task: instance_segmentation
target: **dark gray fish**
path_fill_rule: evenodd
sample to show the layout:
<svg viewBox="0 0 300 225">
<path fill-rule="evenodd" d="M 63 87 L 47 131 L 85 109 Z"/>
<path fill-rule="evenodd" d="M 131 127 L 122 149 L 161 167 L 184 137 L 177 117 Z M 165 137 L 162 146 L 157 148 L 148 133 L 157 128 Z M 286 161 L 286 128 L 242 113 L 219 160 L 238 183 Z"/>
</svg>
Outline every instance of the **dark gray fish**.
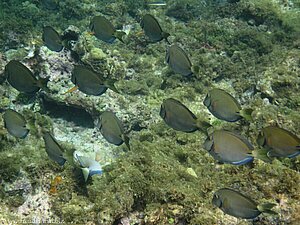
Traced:
<svg viewBox="0 0 300 225">
<path fill-rule="evenodd" d="M 63 46 L 62 41 L 60 36 L 56 30 L 50 26 L 47 26 L 43 28 L 43 30 L 42 39 L 44 43 L 47 47 L 49 49 L 52 51 L 60 52 L 63 48 Z"/>
<path fill-rule="evenodd" d="M 117 92 L 116 88 L 114 86 L 114 81 L 108 81 L 104 80 L 97 74 L 93 71 L 85 67 L 85 66 L 78 65 L 76 66 L 75 66 L 72 72 L 72 75 L 71 79 L 73 83 L 77 86 L 79 90 L 88 95 L 91 95 L 98 96 L 106 92 L 107 88 L 109 88 L 114 91 Z"/>
<path fill-rule="evenodd" d="M 81 167 L 84 177 L 85 181 L 87 181 L 88 177 L 90 176 L 97 175 L 95 174 L 101 175 L 103 172 L 102 168 L 99 162 L 98 162 L 94 160 L 84 156 L 80 156 L 76 154 L 75 157 L 79 163 L 82 168 Z"/>
<path fill-rule="evenodd" d="M 210 137 L 206 140 L 204 144 L 204 148 L 217 160 L 222 163 L 227 163 L 235 165 L 243 165 L 253 161 L 254 157 L 251 156 L 251 152 L 254 148 L 245 138 L 237 134 L 228 131 L 222 130 L 214 131 Z"/>
<path fill-rule="evenodd" d="M 56 140 L 49 132 L 45 132 L 43 135 L 43 138 L 45 143 L 45 147 L 48 157 L 59 164 L 61 166 L 63 166 L 66 161 L 66 160 L 64 157 L 63 150 Z"/>
<path fill-rule="evenodd" d="M 218 207 L 226 214 L 239 218 L 249 219 L 253 219 L 260 215 L 260 214 L 264 212 L 266 213 L 277 214 L 270 209 L 276 205 L 271 203 L 267 203 L 260 205 L 259 205 L 251 199 L 248 197 L 232 189 L 226 188 L 222 188 L 215 192 L 212 201 L 213 204 Z"/>
<path fill-rule="evenodd" d="M 168 44 L 169 42 L 167 38 L 171 35 L 170 34 L 163 31 L 160 25 L 156 19 L 151 15 L 149 14 L 147 14 L 143 16 L 143 17 L 140 24 L 145 34 L 149 39 L 152 42 L 158 42 L 164 39 L 165 39 Z"/>
<path fill-rule="evenodd" d="M 100 116 L 98 126 L 102 135 L 108 142 L 120 146 L 124 141 L 129 150 L 130 149 L 129 144 L 129 138 L 124 134 L 124 130 L 123 126 L 121 122 L 116 116 L 113 112 L 108 111 L 104 111 Z"/>
<path fill-rule="evenodd" d="M 269 126 L 267 127 L 262 129 L 262 131 L 258 138 L 258 144 L 264 147 L 268 150 L 268 156 L 275 157 L 285 157 L 292 158 L 298 156 L 300 153 L 300 138 L 288 131 L 282 128 L 281 128 L 274 126 Z"/>
<path fill-rule="evenodd" d="M 5 67 L 5 74 L 10 85 L 19 91 L 28 94 L 33 94 L 39 91 L 41 87 L 45 87 L 46 85 L 46 79 L 42 79 L 42 78 L 38 80 L 28 68 L 18 61 L 14 60 L 11 60 Z"/>
<path fill-rule="evenodd" d="M 5 111 L 3 115 L 4 125 L 8 132 L 13 136 L 19 138 L 24 138 L 28 135 L 29 131 L 30 130 L 26 128 L 26 121 L 24 117 L 19 113 L 11 109 L 9 109 Z"/>
<path fill-rule="evenodd" d="M 103 16 L 94 16 L 90 23 L 90 28 L 91 30 L 97 38 L 105 42 L 109 43 L 113 43 L 116 38 L 123 42 L 122 38 L 125 34 L 125 32 L 121 31 L 117 31 L 110 21 Z"/>
<path fill-rule="evenodd" d="M 192 65 L 187 55 L 184 50 L 177 45 L 175 43 L 168 48 L 166 55 L 166 61 L 174 72 L 177 73 L 178 73 L 184 76 L 189 76 L 193 74 L 192 69 Z"/>
<path fill-rule="evenodd" d="M 243 117 L 240 115 L 241 107 L 240 105 L 235 98 L 225 91 L 224 90 L 215 88 L 210 91 L 209 92 L 206 97 L 203 103 L 213 115 L 219 119 L 224 120 L 228 122 L 234 122 L 239 120 Z"/>
<path fill-rule="evenodd" d="M 196 116 L 184 105 L 180 102 L 179 101 L 172 98 L 169 98 L 164 100 L 161 106 L 160 113 L 161 118 L 164 120 L 167 125 L 176 130 L 186 132 L 193 132 L 199 129 Z"/>
</svg>

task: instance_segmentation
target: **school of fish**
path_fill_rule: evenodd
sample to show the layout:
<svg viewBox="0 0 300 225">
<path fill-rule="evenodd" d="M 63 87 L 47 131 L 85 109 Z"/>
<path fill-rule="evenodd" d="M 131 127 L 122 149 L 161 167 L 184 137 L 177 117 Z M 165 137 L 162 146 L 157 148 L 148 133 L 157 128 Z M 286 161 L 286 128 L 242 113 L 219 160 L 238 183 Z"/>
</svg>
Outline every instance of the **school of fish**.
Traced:
<svg viewBox="0 0 300 225">
<path fill-rule="evenodd" d="M 238 166 L 251 163 L 256 158 L 260 158 L 260 154 L 254 154 L 256 150 L 247 138 L 235 132 L 227 130 L 219 130 L 207 131 L 214 127 L 206 121 L 201 120 L 182 103 L 174 98 L 167 98 L 162 101 L 159 115 L 167 126 L 177 131 L 190 133 L 200 131 L 208 137 L 202 147 L 219 163 L 225 163 Z M 168 39 L 170 34 L 164 31 L 155 17 L 146 13 L 141 19 L 140 23 L 148 42 L 155 43 L 164 40 L 167 44 L 165 60 L 173 72 L 188 78 L 194 75 L 194 67 L 187 54 L 178 43 L 170 43 Z M 215 191 L 212 201 L 213 205 L 220 208 L 224 213 L 239 218 L 252 219 L 264 212 L 274 214 L 271 208 L 275 205 L 271 203 L 258 204 L 248 197 L 236 190 L 228 188 L 223 188 Z M 267 126 L 262 129 L 257 140 L 258 145 L 263 149 L 267 158 L 277 157 L 292 158 L 300 155 L 300 140 L 298 136 L 278 126 Z M 251 116 L 252 110 L 243 108 L 233 96 L 222 89 L 212 88 L 203 100 L 203 107 L 207 107 L 210 113 L 218 119 L 230 122 L 236 122 L 243 119 L 250 124 L 252 120 Z M 71 76 L 71 81 L 75 86 L 66 93 L 77 89 L 87 95 L 99 96 L 105 93 L 107 89 L 120 93 L 114 85 L 115 80 L 106 79 L 101 74 L 97 73 L 89 66 L 80 61 L 74 66 Z M 47 92 L 47 80 L 36 76 L 20 61 L 12 60 L 5 67 L 5 77 L 8 83 L 19 92 L 31 95 L 38 93 L 41 89 Z M 52 134 L 44 131 L 43 136 L 46 152 L 49 158 L 61 166 L 73 158 L 82 170 L 85 180 L 94 175 L 103 173 L 102 166 L 95 160 L 83 156 L 66 153 Z M 104 111 L 99 116 L 97 126 L 100 132 L 108 142 L 117 146 L 125 143 L 127 149 L 130 150 L 129 137 L 125 132 L 121 121 L 114 112 Z M 109 20 L 100 14 L 92 18 L 90 25 L 91 31 L 96 38 L 107 43 L 111 44 L 118 40 L 124 43 L 125 32 L 117 30 Z M 24 139 L 30 132 L 26 125 L 26 121 L 23 115 L 12 109 L 4 109 L 3 115 L 4 125 L 10 135 Z M 65 48 L 62 36 L 51 26 L 45 26 L 41 35 L 45 46 L 52 51 L 59 52 Z"/>
</svg>

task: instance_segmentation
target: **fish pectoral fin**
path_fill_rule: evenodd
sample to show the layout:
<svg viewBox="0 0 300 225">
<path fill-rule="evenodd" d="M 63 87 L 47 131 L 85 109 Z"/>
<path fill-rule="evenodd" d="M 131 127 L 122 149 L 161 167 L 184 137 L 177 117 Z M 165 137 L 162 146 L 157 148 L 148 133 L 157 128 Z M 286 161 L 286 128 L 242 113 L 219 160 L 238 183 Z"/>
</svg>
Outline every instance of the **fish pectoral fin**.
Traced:
<svg viewBox="0 0 300 225">
<path fill-rule="evenodd" d="M 252 114 L 254 110 L 250 108 L 247 108 L 243 109 L 238 112 L 236 112 L 246 120 L 250 122 L 251 122 L 253 121 Z"/>
<path fill-rule="evenodd" d="M 229 200 L 226 198 L 222 201 L 222 203 L 220 207 L 220 208 L 224 208 L 223 209 L 228 207 L 230 204 Z"/>
<path fill-rule="evenodd" d="M 64 93 L 65 94 L 67 94 L 73 92 L 79 88 L 78 86 L 75 86 L 73 87 Z"/>
</svg>

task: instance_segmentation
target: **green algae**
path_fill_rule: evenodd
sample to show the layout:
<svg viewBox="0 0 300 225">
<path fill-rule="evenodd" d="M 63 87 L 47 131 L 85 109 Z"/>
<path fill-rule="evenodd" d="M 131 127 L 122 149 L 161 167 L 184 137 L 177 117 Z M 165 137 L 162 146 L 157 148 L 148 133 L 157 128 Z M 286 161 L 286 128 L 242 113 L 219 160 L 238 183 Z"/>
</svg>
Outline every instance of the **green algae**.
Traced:
<svg viewBox="0 0 300 225">
<path fill-rule="evenodd" d="M 174 152 L 170 151 L 169 147 L 176 146 L 176 143 L 171 143 L 165 136 L 160 146 L 169 146 L 163 147 L 158 150 L 155 144 L 150 142 L 135 143 L 135 148 L 124 157 L 122 157 L 108 169 L 102 177 L 95 177 L 90 185 L 88 185 L 88 198 L 93 204 L 93 211 L 98 213 L 97 215 L 89 214 L 92 220 L 96 220 L 101 224 L 110 224 L 115 218 L 126 215 L 130 210 L 145 208 L 146 220 L 149 224 L 166 224 L 170 217 L 177 218 L 183 218 L 193 224 L 215 223 L 219 221 L 202 213 L 198 204 L 210 204 L 211 195 L 211 191 L 219 187 L 230 185 L 239 185 L 245 192 L 254 194 L 256 191 L 252 187 L 262 190 L 269 201 L 274 201 L 272 194 L 276 188 L 280 186 L 280 192 L 286 193 L 287 186 L 292 184 L 294 188 L 290 193 L 297 193 L 299 187 L 293 183 L 288 182 L 299 179 L 299 175 L 295 172 L 290 171 L 291 176 L 297 177 L 286 177 L 286 169 L 282 168 L 277 168 L 277 165 L 260 164 L 256 165 L 256 170 L 251 172 L 248 167 L 239 168 L 226 165 L 217 167 L 212 163 L 212 159 L 201 149 L 195 152 L 194 147 L 190 148 L 185 148 L 185 156 L 177 161 L 178 157 L 174 157 Z M 282 177 L 286 186 L 277 185 L 282 182 L 270 185 L 269 180 L 264 180 L 267 174 L 271 181 L 278 176 Z M 186 172 L 186 165 L 193 167 L 198 177 L 197 179 Z M 76 209 L 71 215 L 72 221 L 82 222 L 80 215 L 76 215 Z M 83 206 L 88 203 L 79 197 Z M 234 178 L 234 184 L 231 179 L 232 174 L 237 174 Z M 250 177 L 251 174 L 257 177 Z M 75 205 L 69 207 L 72 209 Z M 188 141 L 186 145 L 190 145 Z"/>
</svg>

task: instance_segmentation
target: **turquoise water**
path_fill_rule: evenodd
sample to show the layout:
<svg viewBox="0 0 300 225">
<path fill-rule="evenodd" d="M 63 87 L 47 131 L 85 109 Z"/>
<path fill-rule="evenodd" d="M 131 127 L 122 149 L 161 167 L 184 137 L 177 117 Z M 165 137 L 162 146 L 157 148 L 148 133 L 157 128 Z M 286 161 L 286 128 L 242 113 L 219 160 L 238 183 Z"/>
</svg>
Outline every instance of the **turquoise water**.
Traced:
<svg viewBox="0 0 300 225">
<path fill-rule="evenodd" d="M 84 1 L 71 0 L 17 1 L 12 0 L 0 2 L 1 33 L 0 38 L 0 109 L 2 114 L 0 118 L 0 221 L 4 224 L 21 223 L 132 224 L 297 224 L 299 208 L 299 157 L 272 157 L 267 159 L 255 156 L 253 162 L 245 165 L 222 164 L 205 149 L 204 143 L 213 131 L 224 129 L 242 135 L 253 147 L 253 152 L 265 152 L 256 140 L 264 127 L 278 126 L 299 137 L 300 124 L 299 71 L 299 0 L 281 1 L 260 0 L 254 1 L 196 1 L 192 0 L 148 1 L 111 0 L 107 1 L 88 0 Z M 212 203 L 214 193 L 221 188 L 230 188 L 244 194 L 259 204 L 269 202 L 277 205 L 273 208 L 277 215 L 264 213 L 253 219 L 247 220 L 226 214 Z M 234 123 L 215 117 L 203 103 L 206 96 L 213 88 L 223 89 L 235 99 L 242 109 L 251 109 L 252 121 L 242 118 Z M 11 135 L 3 115 L 6 109 L 13 109 L 24 117 L 29 134 L 24 138 L 17 138 Z M 161 106 L 167 98 L 175 98 L 195 116 L 181 110 L 172 117 L 177 105 L 172 105 L 169 123 L 161 117 Z M 56 140 L 66 162 L 62 167 L 46 151 L 54 153 L 57 146 L 46 146 L 42 136 L 49 131 Z M 38 85 L 28 81 L 35 78 L 41 82 L 45 77 L 48 81 L 38 92 L 27 94 L 19 88 Z M 24 70 L 14 72 L 6 66 L 13 60 L 17 60 L 30 70 L 31 78 L 24 78 Z M 103 111 L 113 111 L 123 128 L 112 126 L 115 120 L 109 119 L 106 126 L 101 118 Z M 102 174 L 97 173 L 101 169 L 79 163 L 75 155 L 85 156 L 101 167 Z M 185 127 L 193 128 L 193 132 L 183 133 L 181 124 L 177 130 L 173 127 L 182 118 Z M 118 136 L 109 142 L 105 136 L 104 126 Z M 160 26 L 161 31 L 151 19 L 139 24 L 146 14 L 152 15 Z M 80 65 L 92 72 L 74 73 L 74 65 Z M 82 167 L 96 173 L 85 181 Z M 15 76 L 26 83 L 19 86 L 9 79 Z M 102 15 L 111 25 L 92 18 Z M 50 25 L 56 32 L 46 33 L 42 29 Z M 175 44 L 180 49 L 171 54 L 169 47 Z M 125 141 L 128 135 L 130 150 L 125 143 L 118 145 L 120 140 Z M 103 41 L 103 29 L 109 38 Z M 108 89 L 103 93 L 98 94 L 103 86 Z M 68 91 L 75 86 L 79 86 L 77 90 Z M 205 123 L 211 124 L 210 128 L 206 129 Z"/>
</svg>

